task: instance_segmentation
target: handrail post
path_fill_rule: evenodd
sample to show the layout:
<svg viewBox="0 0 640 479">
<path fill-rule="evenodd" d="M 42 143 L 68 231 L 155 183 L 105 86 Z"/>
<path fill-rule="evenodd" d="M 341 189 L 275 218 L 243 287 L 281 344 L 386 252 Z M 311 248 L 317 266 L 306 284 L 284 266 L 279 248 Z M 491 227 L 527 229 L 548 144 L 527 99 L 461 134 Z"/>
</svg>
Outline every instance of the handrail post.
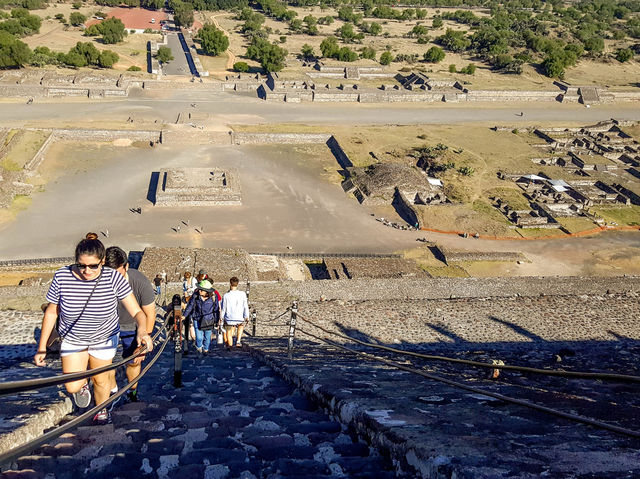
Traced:
<svg viewBox="0 0 640 479">
<path fill-rule="evenodd" d="M 291 309 L 290 326 L 289 330 L 288 345 L 288 359 L 292 359 L 293 353 L 293 347 L 297 317 L 298 307 L 298 301 L 293 301 Z"/>
<path fill-rule="evenodd" d="M 180 296 L 176 294 L 172 299 L 174 321 L 174 325 L 173 329 L 174 333 L 174 372 L 173 385 L 177 388 L 182 387 L 182 340 L 181 327 L 182 317 L 181 300 Z"/>
<path fill-rule="evenodd" d="M 256 337 L 256 330 L 257 324 L 256 326 L 257 317 L 257 313 L 255 309 L 253 309 L 252 314 L 252 337 Z"/>
</svg>

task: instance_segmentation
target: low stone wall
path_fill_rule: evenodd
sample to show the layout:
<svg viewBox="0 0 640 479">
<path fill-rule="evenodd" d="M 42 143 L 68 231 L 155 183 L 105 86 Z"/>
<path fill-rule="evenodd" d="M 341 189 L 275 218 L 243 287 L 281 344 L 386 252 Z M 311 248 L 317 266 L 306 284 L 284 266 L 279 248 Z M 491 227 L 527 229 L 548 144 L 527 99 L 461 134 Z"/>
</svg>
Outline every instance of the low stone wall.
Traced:
<svg viewBox="0 0 640 479">
<path fill-rule="evenodd" d="M 640 293 L 640 276 L 600 277 L 537 277 L 480 278 L 471 278 L 391 279 L 356 279 L 345 281 L 323 281 L 289 282 L 283 284 L 291 296 L 306 301 L 315 301 L 321 298 L 340 300 L 374 300 L 381 301 L 395 298 L 420 299 L 469 298 L 512 297 L 519 296 L 534 297 L 542 295 L 600 295 L 610 292 L 620 293 L 629 292 Z"/>
<path fill-rule="evenodd" d="M 556 91 L 508 91 L 486 90 L 467 91 L 467 101 L 521 101 L 525 102 L 534 101 L 556 101 L 560 92 Z"/>
<path fill-rule="evenodd" d="M 473 251 L 459 251 L 451 250 L 440 245 L 436 245 L 434 247 L 448 265 L 452 262 L 471 261 L 510 261 L 514 262 L 519 261 L 527 261 L 526 257 L 521 253 L 517 252 L 495 252 Z"/>
<path fill-rule="evenodd" d="M 55 140 L 55 135 L 54 137 L 53 131 L 47 138 L 38 151 L 31 160 L 24 165 L 24 169 L 30 171 L 35 171 L 39 166 L 44 158 L 44 155 L 49 147 Z"/>
<path fill-rule="evenodd" d="M 229 131 L 207 131 L 192 129 L 186 130 L 162 130 L 161 143 L 166 144 L 218 144 L 227 145 L 231 143 L 231 136 Z"/>
<path fill-rule="evenodd" d="M 153 130 L 83 130 L 57 129 L 53 133 L 56 139 L 83 141 L 112 141 L 123 138 L 132 140 L 143 141 L 148 141 L 159 142 L 161 138 L 161 132 Z"/>
<path fill-rule="evenodd" d="M 330 134 L 292 133 L 255 133 L 233 132 L 233 143 L 237 145 L 250 144 L 294 144 L 317 143 L 325 143 L 333 136 Z"/>
</svg>

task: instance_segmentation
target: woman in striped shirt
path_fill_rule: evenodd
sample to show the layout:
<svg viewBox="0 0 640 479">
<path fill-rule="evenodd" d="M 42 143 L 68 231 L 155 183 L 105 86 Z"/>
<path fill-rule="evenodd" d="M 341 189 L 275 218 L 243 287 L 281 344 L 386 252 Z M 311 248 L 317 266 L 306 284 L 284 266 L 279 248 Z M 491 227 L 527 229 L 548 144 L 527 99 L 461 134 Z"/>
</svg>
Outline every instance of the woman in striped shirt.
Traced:
<svg viewBox="0 0 640 479">
<path fill-rule="evenodd" d="M 89 233 L 86 238 L 78 243 L 75 252 L 76 264 L 58 269 L 55 274 L 46 297 L 49 303 L 44 315 L 38 351 L 34 357 L 35 365 L 45 366 L 46 344 L 59 317 L 58 331 L 62 340 L 60 355 L 61 355 L 63 373 L 81 372 L 111 364 L 118 345 L 119 327 L 117 305 L 119 299 L 137 323 L 137 344 L 146 346 L 148 352 L 152 350 L 152 341 L 146 329 L 146 317 L 135 299 L 130 286 L 124 277 L 114 270 L 104 266 L 105 248 L 95 233 Z M 79 407 L 87 407 L 91 399 L 88 383 L 85 379 L 66 383 L 66 390 L 72 394 Z M 100 404 L 109 398 L 110 390 L 109 371 L 92 376 L 96 404 Z M 110 418 L 108 411 L 104 409 L 93 418 L 96 423 L 108 422 Z"/>
</svg>

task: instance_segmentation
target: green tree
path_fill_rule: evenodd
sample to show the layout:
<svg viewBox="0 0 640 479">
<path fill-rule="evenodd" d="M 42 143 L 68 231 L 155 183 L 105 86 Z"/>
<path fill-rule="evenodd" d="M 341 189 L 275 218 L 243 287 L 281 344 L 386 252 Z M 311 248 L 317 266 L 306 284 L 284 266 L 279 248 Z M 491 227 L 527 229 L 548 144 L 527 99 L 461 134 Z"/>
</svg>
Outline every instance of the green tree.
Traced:
<svg viewBox="0 0 640 479">
<path fill-rule="evenodd" d="M 81 54 L 72 50 L 66 54 L 62 53 L 59 56 L 59 60 L 66 65 L 77 68 L 83 67 L 87 65 L 87 59 Z"/>
<path fill-rule="evenodd" d="M 376 50 L 371 47 L 367 46 L 367 47 L 362 48 L 360 52 L 360 57 L 364 59 L 369 59 L 374 60 L 376 56 Z"/>
<path fill-rule="evenodd" d="M 546 56 L 541 65 L 542 72 L 548 77 L 553 78 L 558 78 L 563 79 L 565 72 L 565 66 L 564 57 L 557 53 L 551 53 Z"/>
<path fill-rule="evenodd" d="M 123 23 L 121 20 L 114 17 L 112 17 L 101 22 L 98 27 L 102 36 L 103 42 L 106 44 L 113 44 L 121 42 L 124 38 L 126 34 L 125 28 Z"/>
<path fill-rule="evenodd" d="M 380 64 L 384 65 L 388 65 L 392 62 L 393 58 L 393 56 L 390 51 L 386 51 L 381 54 L 381 55 L 379 59 Z"/>
<path fill-rule="evenodd" d="M 306 60 L 311 60 L 315 58 L 315 53 L 312 46 L 308 44 L 305 43 L 301 48 L 301 56 Z"/>
<path fill-rule="evenodd" d="M 472 62 L 465 67 L 460 70 L 461 73 L 470 75 L 474 75 L 476 70 L 476 67 Z"/>
<path fill-rule="evenodd" d="M 435 29 L 441 28 L 443 24 L 443 20 L 441 16 L 434 16 L 433 20 L 432 21 L 432 27 Z"/>
<path fill-rule="evenodd" d="M 430 63 L 438 63 L 445 58 L 445 52 L 439 47 L 435 46 L 430 48 L 427 52 L 425 52 L 423 56 L 424 60 Z"/>
<path fill-rule="evenodd" d="M 72 5 L 75 10 L 80 9 L 82 6 L 82 2 L 78 0 L 75 0 Z"/>
<path fill-rule="evenodd" d="M 44 46 L 37 46 L 34 50 L 29 60 L 29 64 L 38 67 L 42 67 L 46 65 L 54 65 L 58 63 L 57 54 L 51 51 L 48 47 Z"/>
<path fill-rule="evenodd" d="M 9 33 L 5 31 L 0 30 L 0 68 L 14 68 L 21 67 L 28 62 L 31 55 L 31 52 L 28 46 Z"/>
<path fill-rule="evenodd" d="M 445 34 L 441 36 L 437 39 L 444 47 L 453 52 L 460 52 L 466 50 L 470 46 L 471 42 L 465 35 L 464 31 L 453 30 L 448 28 Z"/>
<path fill-rule="evenodd" d="M 174 58 L 173 56 L 170 48 L 166 46 L 160 46 L 158 49 L 156 56 L 157 60 L 162 63 L 167 63 L 173 60 Z"/>
<path fill-rule="evenodd" d="M 184 2 L 180 0 L 171 0 L 169 4 L 174 11 L 174 20 L 177 26 L 191 27 L 194 21 L 194 12 L 193 5 L 190 3 Z"/>
<path fill-rule="evenodd" d="M 336 38 L 332 36 L 329 36 L 322 41 L 320 45 L 320 49 L 323 57 L 330 58 L 335 58 L 340 48 Z"/>
<path fill-rule="evenodd" d="M 100 53 L 97 64 L 103 68 L 111 68 L 119 59 L 119 54 L 109 50 L 105 50 Z"/>
<path fill-rule="evenodd" d="M 100 56 L 100 52 L 92 43 L 88 42 L 77 42 L 75 46 L 71 49 L 69 53 L 76 53 L 83 56 L 86 60 L 86 64 L 92 65 L 96 65 Z M 85 66 L 83 65 L 77 65 L 80 66 Z"/>
<path fill-rule="evenodd" d="M 69 16 L 69 23 L 74 26 L 78 26 L 83 24 L 86 20 L 86 16 L 79 12 L 72 12 Z"/>
<path fill-rule="evenodd" d="M 83 35 L 86 36 L 99 36 L 101 33 L 100 28 L 97 23 L 85 29 Z"/>
<path fill-rule="evenodd" d="M 267 40 L 258 37 L 254 37 L 251 42 L 247 50 L 246 56 L 260 62 L 263 69 L 269 72 L 276 72 L 282 70 L 286 56 L 288 52 L 284 49 L 273 43 L 269 43 Z"/>
<path fill-rule="evenodd" d="M 241 73 L 250 71 L 249 70 L 249 65 L 245 62 L 240 61 L 242 62 L 238 62 L 234 63 L 233 68 L 236 72 L 241 72 Z"/>
<path fill-rule="evenodd" d="M 382 32 L 382 27 L 379 23 L 375 22 L 372 22 L 369 26 L 368 30 L 367 31 L 370 35 L 377 36 L 381 34 Z"/>
<path fill-rule="evenodd" d="M 618 49 L 615 55 L 615 57 L 620 63 L 626 62 L 632 59 L 634 55 L 632 50 L 628 48 L 624 48 L 626 49 Z"/>
<path fill-rule="evenodd" d="M 352 23 L 345 23 L 339 30 L 338 28 L 337 34 L 341 37 L 344 42 L 350 43 L 363 38 L 363 34 L 358 34 L 354 31 Z"/>
<path fill-rule="evenodd" d="M 597 36 L 593 36 L 588 38 L 583 42 L 585 50 L 586 50 L 592 53 L 601 53 L 604 49 L 604 41 L 602 37 Z"/>
<path fill-rule="evenodd" d="M 356 52 L 345 46 L 345 47 L 340 48 L 340 49 L 337 54 L 337 58 L 339 61 L 348 62 L 352 62 L 357 60 L 358 59 L 358 55 Z"/>
<path fill-rule="evenodd" d="M 202 27 L 196 37 L 200 39 L 203 51 L 208 55 L 216 56 L 226 51 L 229 46 L 229 39 L 224 33 L 213 25 L 207 24 Z"/>
<path fill-rule="evenodd" d="M 140 5 L 144 8 L 154 10 L 160 10 L 164 5 L 164 1 L 162 0 L 141 0 Z"/>
</svg>

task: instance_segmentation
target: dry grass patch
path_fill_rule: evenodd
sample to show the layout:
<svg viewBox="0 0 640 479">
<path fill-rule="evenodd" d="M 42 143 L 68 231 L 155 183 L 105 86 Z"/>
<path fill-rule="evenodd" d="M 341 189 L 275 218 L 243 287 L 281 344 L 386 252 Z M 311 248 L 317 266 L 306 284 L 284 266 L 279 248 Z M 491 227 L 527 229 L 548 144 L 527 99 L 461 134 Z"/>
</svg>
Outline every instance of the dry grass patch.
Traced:
<svg viewBox="0 0 640 479">
<path fill-rule="evenodd" d="M 530 239 L 534 238 L 557 237 L 561 237 L 566 236 L 564 232 L 559 228 L 516 228 L 515 230 L 521 237 Z"/>
<path fill-rule="evenodd" d="M 571 233 L 577 233 L 583 231 L 590 230 L 596 227 L 595 223 L 589 219 L 585 217 L 567 217 L 565 218 L 557 218 L 558 223 L 562 225 L 564 229 Z"/>
<path fill-rule="evenodd" d="M 49 135 L 49 132 L 43 131 L 37 131 L 27 130 L 12 147 L 10 151 L 7 154 L 4 160 L 21 168 L 29 161 L 30 161 L 40 148 Z"/>
</svg>

